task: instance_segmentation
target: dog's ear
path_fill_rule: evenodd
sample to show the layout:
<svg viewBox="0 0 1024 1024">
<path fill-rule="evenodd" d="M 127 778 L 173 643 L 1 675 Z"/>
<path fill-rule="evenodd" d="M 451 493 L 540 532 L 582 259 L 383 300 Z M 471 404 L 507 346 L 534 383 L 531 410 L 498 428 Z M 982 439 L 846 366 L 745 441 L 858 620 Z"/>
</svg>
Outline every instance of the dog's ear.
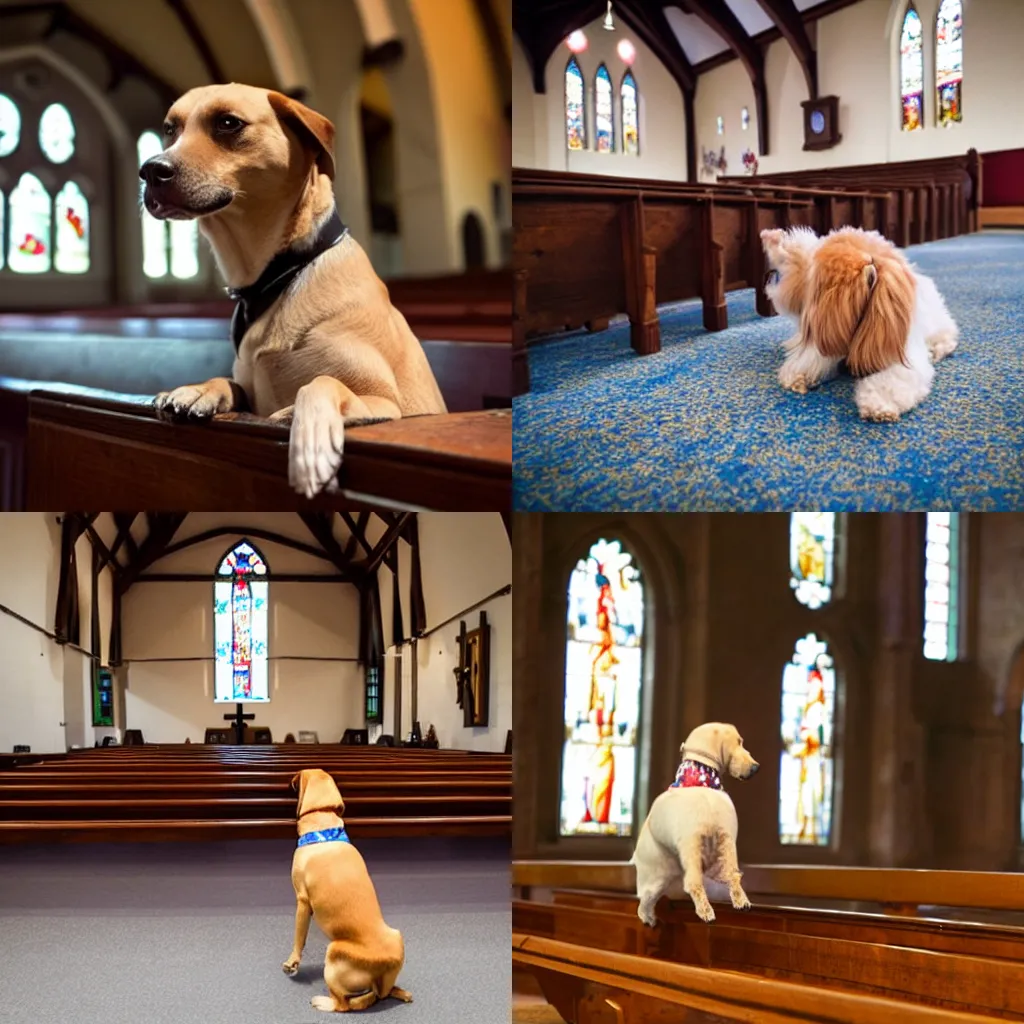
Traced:
<svg viewBox="0 0 1024 1024">
<path fill-rule="evenodd" d="M 335 164 L 333 155 L 335 132 L 333 123 L 315 111 L 301 103 L 279 92 L 268 91 L 268 101 L 279 119 L 290 127 L 310 150 L 315 153 L 317 168 L 333 180 L 335 176 Z"/>
<path fill-rule="evenodd" d="M 300 782 L 302 773 L 301 771 L 295 774 L 292 778 L 290 782 L 290 786 L 292 790 L 298 792 Z"/>
<path fill-rule="evenodd" d="M 863 315 L 851 339 L 847 363 L 851 373 L 859 377 L 880 371 L 897 363 L 905 362 L 905 348 L 915 303 L 916 283 L 912 272 L 903 260 L 895 257 L 879 259 L 864 268 L 863 279 L 868 295 Z"/>
</svg>

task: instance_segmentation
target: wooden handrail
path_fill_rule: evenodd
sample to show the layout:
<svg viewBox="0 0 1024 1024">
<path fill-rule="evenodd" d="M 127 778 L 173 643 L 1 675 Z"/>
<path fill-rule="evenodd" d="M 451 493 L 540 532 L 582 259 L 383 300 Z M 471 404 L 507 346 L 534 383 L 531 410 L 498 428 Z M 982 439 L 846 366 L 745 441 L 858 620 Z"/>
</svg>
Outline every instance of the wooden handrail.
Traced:
<svg viewBox="0 0 1024 1024">
<path fill-rule="evenodd" d="M 1024 911 L 1024 873 L 1008 873 L 831 866 L 745 865 L 743 869 L 743 887 L 749 894 L 857 901 L 910 906 L 929 905 Z M 615 862 L 544 861 L 518 861 L 513 864 L 512 881 L 515 886 L 582 888 L 600 891 L 635 892 L 635 871 L 631 864 Z"/>
</svg>

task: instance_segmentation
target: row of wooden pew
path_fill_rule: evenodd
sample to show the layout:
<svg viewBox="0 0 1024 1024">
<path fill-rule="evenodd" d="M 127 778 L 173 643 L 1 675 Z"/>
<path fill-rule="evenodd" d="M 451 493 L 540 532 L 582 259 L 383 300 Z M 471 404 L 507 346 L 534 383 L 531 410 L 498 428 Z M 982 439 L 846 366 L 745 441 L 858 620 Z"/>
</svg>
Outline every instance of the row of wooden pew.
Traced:
<svg viewBox="0 0 1024 1024">
<path fill-rule="evenodd" d="M 573 862 L 519 862 L 513 868 L 513 966 L 519 991 L 540 991 L 570 1024 L 633 1024 L 640 1021 L 787 1021 L 872 1022 L 1024 1020 L 1024 876 L 1013 874 L 822 867 L 753 866 L 745 868 L 743 884 L 754 905 L 747 913 L 716 904 L 716 922 L 706 926 L 687 903 L 662 900 L 657 909 L 659 926 L 649 929 L 638 920 L 632 866 Z"/>
<path fill-rule="evenodd" d="M 345 802 L 344 818 L 352 836 L 507 835 L 511 830 L 511 757 L 504 754 L 379 747 L 349 747 L 327 744 L 227 748 L 180 744 L 82 750 L 0 771 L 0 843 L 106 841 L 148 841 L 237 838 L 281 838 L 295 835 L 296 796 L 289 783 L 297 771 L 320 767 L 333 775 Z"/>
<path fill-rule="evenodd" d="M 820 234 L 846 225 L 879 231 L 903 246 L 976 230 L 980 159 L 973 150 L 968 156 L 932 161 L 849 168 L 758 178 L 724 179 L 715 185 L 520 169 L 513 170 L 513 391 L 518 395 L 529 389 L 526 347 L 530 338 L 567 329 L 604 330 L 612 316 L 624 313 L 629 317 L 631 344 L 639 355 L 660 350 L 659 304 L 699 297 L 702 301 L 704 327 L 716 331 L 727 327 L 726 291 L 754 287 L 758 312 L 768 316 L 774 312 L 764 290 L 766 267 L 759 233 L 765 229 L 807 225 Z"/>
</svg>

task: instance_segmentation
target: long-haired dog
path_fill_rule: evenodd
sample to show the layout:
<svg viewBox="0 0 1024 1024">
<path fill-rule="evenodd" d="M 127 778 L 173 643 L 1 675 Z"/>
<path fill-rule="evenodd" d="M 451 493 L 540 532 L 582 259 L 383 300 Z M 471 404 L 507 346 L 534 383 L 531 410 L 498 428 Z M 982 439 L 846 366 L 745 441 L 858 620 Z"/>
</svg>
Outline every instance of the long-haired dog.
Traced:
<svg viewBox="0 0 1024 1024">
<path fill-rule="evenodd" d="M 959 331 L 933 281 L 915 269 L 895 246 L 876 232 L 853 228 L 841 228 L 820 239 L 809 227 L 789 230 L 767 230 L 760 233 L 770 269 L 765 291 L 779 312 L 798 321 L 797 333 L 783 344 L 787 356 L 778 373 L 781 386 L 802 394 L 836 374 L 841 361 L 856 378 L 855 400 L 862 419 L 891 422 L 920 403 L 930 393 L 935 363 L 956 349 Z"/>
</svg>

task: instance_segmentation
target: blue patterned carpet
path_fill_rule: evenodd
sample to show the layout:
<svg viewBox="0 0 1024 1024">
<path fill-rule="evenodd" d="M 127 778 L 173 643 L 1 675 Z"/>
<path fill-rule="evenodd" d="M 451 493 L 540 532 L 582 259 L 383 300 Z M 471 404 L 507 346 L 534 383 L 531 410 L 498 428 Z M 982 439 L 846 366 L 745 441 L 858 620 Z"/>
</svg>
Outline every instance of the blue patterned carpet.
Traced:
<svg viewBox="0 0 1024 1024">
<path fill-rule="evenodd" d="M 530 351 L 532 391 L 514 401 L 514 508 L 521 510 L 789 510 L 809 507 L 836 510 L 1024 510 L 1024 231 L 960 237 L 911 248 L 912 260 L 935 280 L 962 332 L 955 355 L 939 364 L 931 396 L 894 425 L 861 422 L 853 402 L 853 380 L 844 376 L 802 397 L 782 390 L 775 378 L 790 325 L 781 317 L 762 319 L 754 311 L 752 290 L 728 295 L 730 328 L 718 334 L 703 331 L 699 301 L 662 309 L 662 352 L 638 358 L 629 347 L 628 324 L 622 321 L 598 336 L 576 332 L 533 345 Z"/>
</svg>

